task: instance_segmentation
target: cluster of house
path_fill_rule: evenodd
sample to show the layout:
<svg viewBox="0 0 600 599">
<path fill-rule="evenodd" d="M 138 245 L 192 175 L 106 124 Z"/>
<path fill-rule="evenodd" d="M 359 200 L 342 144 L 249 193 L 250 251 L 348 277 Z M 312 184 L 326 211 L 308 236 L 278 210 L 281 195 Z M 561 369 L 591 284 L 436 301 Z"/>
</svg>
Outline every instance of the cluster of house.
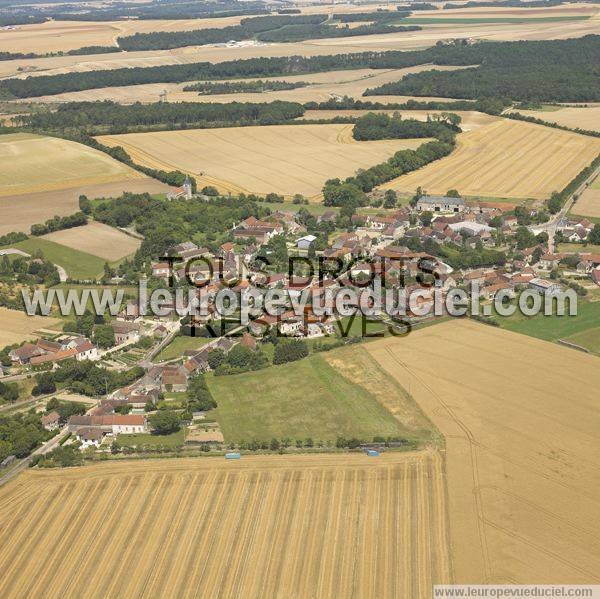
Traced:
<svg viewBox="0 0 600 599">
<path fill-rule="evenodd" d="M 384 269 L 387 277 L 417 276 L 424 260 L 429 260 L 435 267 L 438 285 L 446 290 L 455 285 L 465 285 L 474 280 L 479 282 L 482 298 L 492 298 L 499 289 L 532 288 L 546 295 L 560 292 L 560 285 L 547 281 L 547 273 L 556 267 L 564 255 L 547 253 L 547 248 L 537 247 L 522 251 L 523 259 L 514 261 L 503 268 L 455 271 L 435 258 L 422 252 L 414 252 L 397 242 L 401 239 L 416 239 L 422 243 L 427 242 L 465 244 L 474 248 L 496 246 L 496 232 L 501 232 L 507 238 L 514 235 L 518 226 L 518 218 L 508 213 L 515 207 L 511 204 L 488 202 L 470 203 L 458 197 L 422 195 L 414 208 L 408 206 L 382 215 L 357 214 L 352 217 L 353 230 L 337 235 L 319 255 L 351 265 L 351 275 L 370 274 L 374 268 L 369 262 L 377 258 L 379 273 Z M 290 277 L 287 273 L 265 273 L 254 271 L 254 262 L 259 249 L 274 236 L 285 234 L 290 254 L 294 249 L 301 255 L 312 247 L 318 237 L 307 233 L 306 228 L 295 220 L 294 212 L 277 211 L 263 221 L 251 216 L 233 227 L 232 232 L 235 242 L 226 242 L 214 253 L 191 242 L 178 244 L 169 250 L 169 255 L 178 259 L 173 268 L 166 261 L 152 264 L 152 276 L 166 280 L 172 275 L 178 282 L 187 277 L 194 282 L 203 282 L 198 291 L 198 305 L 205 308 L 197 322 L 203 324 L 219 317 L 213 305 L 216 294 L 225 284 L 235 292 L 260 282 L 262 288 L 285 288 L 291 297 L 306 290 L 314 297 L 324 293 L 326 288 L 336 288 L 347 282 L 343 277 L 326 279 Z M 266 315 L 255 320 L 250 327 L 251 333 L 258 335 L 276 326 L 282 334 L 312 336 L 328 334 L 332 323 L 325 317 L 317 317 L 308 309 L 302 317 L 288 310 L 278 317 Z M 593 226 L 586 220 L 566 220 L 558 224 L 566 239 L 585 240 Z M 591 254 L 582 254 L 578 271 L 588 273 L 594 281 L 600 280 L 597 257 Z M 337 218 L 336 211 L 329 210 L 316 217 L 319 223 L 334 222 Z M 431 223 L 426 226 L 419 224 L 418 216 L 425 212 L 433 214 Z M 420 287 L 416 282 L 407 292 Z M 539 262 L 534 261 L 542 252 Z"/>
<path fill-rule="evenodd" d="M 112 394 L 109 398 L 102 400 L 98 406 L 88 414 L 71 416 L 67 421 L 68 430 L 81 444 L 82 449 L 92 446 L 99 447 L 106 436 L 115 436 L 121 433 L 128 434 L 136 434 L 148 432 L 145 414 L 145 409 L 148 404 L 155 405 L 159 397 L 159 390 L 155 388 L 144 389 L 137 386 L 129 388 L 122 389 Z M 131 413 L 122 414 L 116 411 L 123 406 L 127 406 Z M 53 412 L 42 418 L 42 423 L 46 426 L 44 418 L 50 418 Z"/>
<path fill-rule="evenodd" d="M 563 240 L 575 243 L 583 242 L 587 240 L 595 225 L 587 219 L 576 219 L 563 217 L 557 224 L 557 232 L 562 235 Z"/>
<path fill-rule="evenodd" d="M 94 361 L 99 359 L 99 352 L 97 347 L 86 337 L 70 335 L 64 335 L 53 341 L 39 339 L 34 343 L 25 343 L 21 346 L 9 352 L 9 356 L 15 365 L 24 365 L 37 366 L 50 363 L 56 363 L 67 359 L 86 360 L 90 360 Z"/>
</svg>

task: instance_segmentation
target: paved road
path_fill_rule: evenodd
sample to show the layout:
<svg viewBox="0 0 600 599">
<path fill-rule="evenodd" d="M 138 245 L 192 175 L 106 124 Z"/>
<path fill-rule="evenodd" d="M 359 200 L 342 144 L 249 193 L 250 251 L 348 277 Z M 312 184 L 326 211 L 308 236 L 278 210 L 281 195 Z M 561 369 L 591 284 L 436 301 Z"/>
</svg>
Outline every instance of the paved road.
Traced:
<svg viewBox="0 0 600 599">
<path fill-rule="evenodd" d="M 554 239 L 556 234 L 558 222 L 567 215 L 573 205 L 575 200 L 575 196 L 579 197 L 582 193 L 594 179 L 600 175 L 600 166 L 571 194 L 561 210 L 549 221 L 540 225 L 530 227 L 538 231 L 544 231 L 548 233 L 549 237 L 548 246 L 550 254 L 555 251 L 555 246 Z"/>
<path fill-rule="evenodd" d="M 0 476 L 0 486 L 15 478 L 19 473 L 28 468 L 34 456 L 38 455 L 42 455 L 49 452 L 59 445 L 59 442 L 65 437 L 68 432 L 68 428 L 66 425 L 60 432 L 37 449 L 29 456 L 19 461 L 14 467 L 4 474 Z"/>
</svg>

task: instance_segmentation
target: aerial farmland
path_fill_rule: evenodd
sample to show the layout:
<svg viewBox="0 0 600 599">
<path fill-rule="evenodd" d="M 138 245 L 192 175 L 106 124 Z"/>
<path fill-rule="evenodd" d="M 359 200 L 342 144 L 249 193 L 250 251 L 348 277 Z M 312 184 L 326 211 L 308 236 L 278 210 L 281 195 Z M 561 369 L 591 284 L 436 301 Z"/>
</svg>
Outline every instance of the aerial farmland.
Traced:
<svg viewBox="0 0 600 599">
<path fill-rule="evenodd" d="M 596 596 L 600 587 L 600 407 L 597 400 L 600 377 L 600 4 L 562 0 L 455 0 L 403 3 L 128 0 L 17 3 L 0 2 L 0 591 L 2 599 L 47 598 L 400 599 L 467 596 L 530 596 Z"/>
</svg>

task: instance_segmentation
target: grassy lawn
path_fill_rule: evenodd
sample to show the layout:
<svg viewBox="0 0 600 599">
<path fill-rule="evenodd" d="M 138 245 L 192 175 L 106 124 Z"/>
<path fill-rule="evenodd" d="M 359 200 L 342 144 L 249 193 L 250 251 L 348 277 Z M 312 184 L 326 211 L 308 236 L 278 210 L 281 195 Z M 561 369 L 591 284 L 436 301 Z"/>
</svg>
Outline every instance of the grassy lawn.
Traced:
<svg viewBox="0 0 600 599">
<path fill-rule="evenodd" d="M 562 253 L 600 253 L 600 245 L 588 244 L 567 243 L 557 244 L 557 252 Z"/>
<path fill-rule="evenodd" d="M 581 346 L 587 349 L 591 352 L 600 355 L 600 326 L 569 336 L 566 340 L 570 342 Z"/>
<path fill-rule="evenodd" d="M 273 438 L 304 439 L 310 437 L 314 440 L 333 440 L 339 437 L 370 439 L 375 435 L 390 436 L 406 434 L 406 430 L 377 400 L 365 387 L 353 383 L 332 367 L 322 355 L 315 354 L 301 361 L 272 367 L 256 372 L 221 377 L 209 376 L 207 380 L 218 405 L 213 414 L 220 426 L 226 441 L 269 440 Z"/>
<path fill-rule="evenodd" d="M 53 263 L 63 267 L 71 278 L 85 280 L 96 279 L 103 271 L 105 261 L 99 257 L 72 249 L 54 242 L 38 238 L 33 237 L 9 247 L 19 249 L 32 255 L 39 250 L 43 252 L 45 258 Z"/>
<path fill-rule="evenodd" d="M 518 311 L 510 317 L 493 316 L 492 319 L 505 329 L 550 341 L 555 341 L 559 339 L 565 339 L 572 340 L 573 335 L 586 333 L 597 327 L 600 322 L 600 302 L 591 302 L 578 298 L 578 312 L 576 316 L 545 316 L 541 314 L 532 317 L 526 316 Z"/>
<path fill-rule="evenodd" d="M 119 434 L 117 437 L 117 442 L 122 445 L 142 447 L 140 446 L 163 446 L 175 448 L 183 445 L 185 438 L 185 431 L 183 428 L 176 432 L 168 435 L 142 434 Z"/>
<path fill-rule="evenodd" d="M 177 336 L 158 356 L 155 361 L 164 361 L 182 357 L 184 352 L 188 350 L 200 350 L 202 346 L 211 341 L 211 338 L 197 337 L 192 337 L 187 335 L 185 336 Z"/>
</svg>

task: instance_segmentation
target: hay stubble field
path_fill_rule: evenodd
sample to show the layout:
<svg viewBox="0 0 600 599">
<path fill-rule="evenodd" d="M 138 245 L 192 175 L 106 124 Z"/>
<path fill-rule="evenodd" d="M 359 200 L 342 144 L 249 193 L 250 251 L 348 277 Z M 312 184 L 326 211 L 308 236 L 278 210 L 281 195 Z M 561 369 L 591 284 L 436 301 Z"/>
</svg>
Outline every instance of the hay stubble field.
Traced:
<svg viewBox="0 0 600 599">
<path fill-rule="evenodd" d="M 600 151 L 600 139 L 523 122 L 500 119 L 481 127 L 458 135 L 457 147 L 451 155 L 384 184 L 383 188 L 412 193 L 419 185 L 430 194 L 443 194 L 449 189 L 458 189 L 461 194 L 468 196 L 496 197 L 516 199 L 548 199 L 553 191 L 559 191 L 596 157 Z"/>
<path fill-rule="evenodd" d="M 8 196 L 65 189 L 71 187 L 128 181 L 145 178 L 141 174 L 120 163 L 103 153 L 80 144 L 63 139 L 22 133 L 0 135 L 0 160 L 7 166 L 0 171 L 0 196 Z"/>
<path fill-rule="evenodd" d="M 42 238 L 76 250 L 102 258 L 110 262 L 118 260 L 131 255 L 139 248 L 141 241 L 114 228 L 96 221 L 91 221 L 87 225 L 58 231 L 42 236 Z"/>
<path fill-rule="evenodd" d="M 177 169 L 194 175 L 200 185 L 214 185 L 222 191 L 263 193 L 275 192 L 289 196 L 299 193 L 318 200 L 324 182 L 330 178 L 351 176 L 356 170 L 382 162 L 399 150 L 419 147 L 426 139 L 409 139 L 357 142 L 352 137 L 352 125 L 281 125 L 171 131 L 102 136 L 97 139 L 106 146 L 122 146 L 139 165 L 168 170 Z"/>
<path fill-rule="evenodd" d="M 376 460 L 363 455 L 329 456 L 250 456 L 237 463 L 217 458 L 123 462 L 52 472 L 30 471 L 0 490 L 0 594 L 5 597 L 35 596 L 144 597 L 166 596 L 205 597 L 366 597 L 427 599 L 433 582 L 450 582 L 452 566 L 448 555 L 442 459 L 439 454 L 430 451 L 413 454 L 390 453 Z"/>
<path fill-rule="evenodd" d="M 600 382 L 597 358 L 561 346 L 476 323 L 456 320 L 415 332 L 405 338 L 378 341 L 367 345 L 366 349 L 389 374 L 408 390 L 446 439 L 446 464 L 450 542 L 456 582 L 507 583 L 523 584 L 532 582 L 598 584 L 600 580 L 600 526 L 596 517 L 600 493 L 600 466 L 597 449 L 600 438 L 600 419 L 596 390 Z"/>
</svg>

